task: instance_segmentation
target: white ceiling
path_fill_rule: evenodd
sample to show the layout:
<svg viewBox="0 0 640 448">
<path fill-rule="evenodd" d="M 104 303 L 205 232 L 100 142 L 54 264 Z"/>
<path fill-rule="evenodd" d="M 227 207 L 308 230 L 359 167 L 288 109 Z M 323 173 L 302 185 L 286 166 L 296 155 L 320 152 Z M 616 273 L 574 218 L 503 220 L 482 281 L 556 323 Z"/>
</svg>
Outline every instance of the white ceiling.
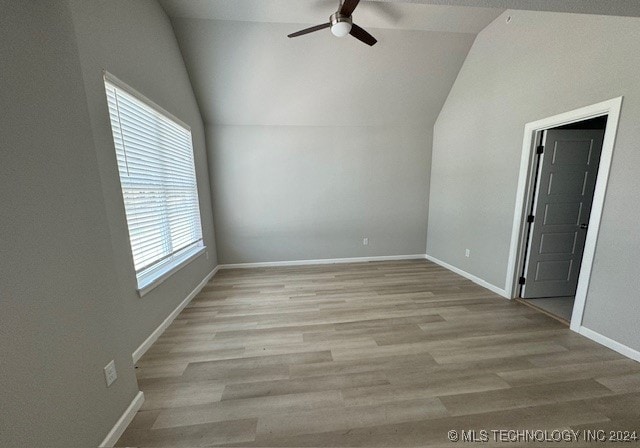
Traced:
<svg viewBox="0 0 640 448">
<path fill-rule="evenodd" d="M 376 126 L 414 124 L 433 125 L 477 33 L 504 12 L 504 8 L 599 14 L 640 15 L 640 0 L 363 0 L 354 14 L 354 21 L 371 32 L 380 41 L 375 47 L 369 47 L 348 36 L 342 39 L 335 38 L 326 30 L 289 40 L 286 35 L 312 24 L 326 23 L 330 14 L 337 9 L 338 0 L 159 0 L 172 20 L 204 119 L 211 124 L 285 126 Z M 508 14 L 517 16 L 518 12 L 510 10 Z"/>
<path fill-rule="evenodd" d="M 574 13 L 606 15 L 640 17 L 640 0 L 371 0 L 378 2 L 424 4 L 459 6 L 465 6 L 482 7 L 506 9 L 544 11 L 570 13 Z"/>
<path fill-rule="evenodd" d="M 317 24 L 328 22 L 329 16 L 338 9 L 338 0 L 161 0 L 162 5 L 172 18 L 189 18 L 274 23 Z M 492 8 L 473 8 L 442 5 L 430 5 L 411 3 L 392 3 L 363 0 L 354 14 L 354 21 L 364 27 L 371 28 L 457 32 L 477 34 L 500 14 L 504 10 Z"/>
<path fill-rule="evenodd" d="M 287 35 L 313 24 L 325 23 L 338 6 L 338 0 L 161 0 L 172 21 L 204 119 L 207 123 L 223 125 L 290 126 L 374 126 L 421 125 L 431 128 L 477 34 L 500 14 L 503 10 L 464 7 L 382 3 L 363 0 L 354 14 L 354 21 L 373 34 L 380 41 L 373 47 L 368 47 L 350 36 L 339 40 L 326 30 L 289 40 Z"/>
<path fill-rule="evenodd" d="M 173 19 L 174 27 L 204 119 L 209 124 L 284 126 L 374 126 L 416 124 L 432 127 L 462 64 L 475 38 L 475 34 L 379 29 L 369 29 L 380 42 L 371 48 L 350 36 L 340 39 L 333 36 L 329 29 L 289 40 L 287 34 L 299 28 L 301 24 L 286 24 L 190 19 Z"/>
</svg>

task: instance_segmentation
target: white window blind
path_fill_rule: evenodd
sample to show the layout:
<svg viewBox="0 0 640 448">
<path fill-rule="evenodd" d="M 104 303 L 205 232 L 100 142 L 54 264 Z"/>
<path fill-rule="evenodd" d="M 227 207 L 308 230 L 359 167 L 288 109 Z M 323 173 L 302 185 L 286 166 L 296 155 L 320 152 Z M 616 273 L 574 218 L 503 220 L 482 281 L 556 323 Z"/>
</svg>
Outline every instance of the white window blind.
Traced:
<svg viewBox="0 0 640 448">
<path fill-rule="evenodd" d="M 134 263 L 139 289 L 144 288 L 203 248 L 202 231 L 194 162 L 191 131 L 162 112 L 150 102 L 145 101 L 133 91 L 128 92 L 105 76 L 105 82 L 111 125 L 115 147 Z"/>
</svg>

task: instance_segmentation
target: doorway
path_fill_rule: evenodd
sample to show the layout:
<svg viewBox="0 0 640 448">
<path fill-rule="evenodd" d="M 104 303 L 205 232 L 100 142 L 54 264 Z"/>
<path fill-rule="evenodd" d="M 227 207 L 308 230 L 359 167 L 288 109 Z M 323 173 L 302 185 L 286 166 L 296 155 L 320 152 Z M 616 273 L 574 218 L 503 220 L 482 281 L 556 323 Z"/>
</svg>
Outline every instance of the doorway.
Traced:
<svg viewBox="0 0 640 448">
<path fill-rule="evenodd" d="M 527 207 L 530 211 L 527 217 L 527 247 L 519 283 L 520 289 L 518 297 L 526 304 L 539 309 L 568 324 L 571 319 L 590 215 L 607 120 L 606 115 L 539 131 L 535 159 L 536 173 L 533 179 L 533 196 Z"/>
<path fill-rule="evenodd" d="M 520 300 L 570 324 L 573 331 L 580 331 L 597 238 L 622 102 L 621 97 L 527 124 L 525 130 L 506 286 L 511 298 Z"/>
</svg>

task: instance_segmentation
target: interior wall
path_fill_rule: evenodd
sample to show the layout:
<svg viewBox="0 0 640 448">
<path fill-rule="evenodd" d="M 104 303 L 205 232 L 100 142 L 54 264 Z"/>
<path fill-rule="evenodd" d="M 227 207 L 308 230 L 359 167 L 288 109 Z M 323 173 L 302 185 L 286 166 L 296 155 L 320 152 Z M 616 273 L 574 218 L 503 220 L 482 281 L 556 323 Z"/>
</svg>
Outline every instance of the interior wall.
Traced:
<svg viewBox="0 0 640 448">
<path fill-rule="evenodd" d="M 16 2 L 0 0 L 0 59 L 0 100 L 2 104 L 0 168 L 0 196 L 4 211 L 0 216 L 0 266 L 3 277 L 0 287 L 1 377 L 0 446 L 98 446 L 137 394 L 132 353 L 217 264 L 203 123 L 169 19 L 156 1 L 71 0 L 60 2 Z M 143 298 L 138 297 L 102 76 L 106 69 L 192 126 L 204 238 L 209 251 L 179 271 Z M 119 378 L 107 389 L 103 368 L 113 358 Z"/>
<path fill-rule="evenodd" d="M 66 2 L 53 2 L 0 0 L 0 100 L 2 115 L 0 122 L 0 270 L 0 376 L 0 447 L 98 446 L 138 392 L 128 342 L 129 334 L 115 264 L 99 172 L 71 15 Z M 118 370 L 118 378 L 110 388 L 106 387 L 102 368 L 113 358 Z"/>
<path fill-rule="evenodd" d="M 521 11 L 507 11 L 479 35 L 464 64 L 435 125 L 427 250 L 428 254 L 477 276 L 501 288 L 505 287 L 508 257 L 524 128 L 526 123 L 623 95 L 624 100 L 583 322 L 583 326 L 639 351 L 640 335 L 637 331 L 637 317 L 640 313 L 640 279 L 637 274 L 636 248 L 640 248 L 640 234 L 636 231 L 640 208 L 632 198 L 640 186 L 640 153 L 636 150 L 640 135 L 640 86 L 637 81 L 640 64 L 640 19 Z M 471 248 L 471 258 L 464 258 L 464 248 Z"/>
<path fill-rule="evenodd" d="M 423 253 L 426 242 L 427 205 L 431 134 L 428 128 L 421 126 L 354 127 L 336 128 L 298 126 L 214 126 L 208 128 L 219 256 L 222 263 L 233 263 L 418 254 Z M 363 237 L 369 237 L 369 246 L 363 246 Z"/>
<path fill-rule="evenodd" d="M 282 261 L 371 256 L 422 254 L 426 243 L 430 154 L 433 123 L 476 35 L 463 33 L 370 29 L 380 42 L 371 48 L 352 38 L 336 39 L 328 30 L 291 40 L 286 35 L 309 25 L 184 19 L 172 20 L 206 124 L 219 260 L 223 263 Z M 369 246 L 363 246 L 362 238 L 369 237 Z"/>
<path fill-rule="evenodd" d="M 124 316 L 130 329 L 130 337 L 127 342 L 129 354 L 133 352 L 216 266 L 217 262 L 204 128 L 199 110 L 170 21 L 156 0 L 70 0 L 91 121 L 107 212 L 107 222 L 111 231 L 114 257 L 125 310 Z M 138 297 L 136 277 L 133 263 L 103 80 L 103 73 L 105 69 L 190 126 L 192 133 L 204 241 L 208 251 L 178 271 L 142 298 Z"/>
</svg>

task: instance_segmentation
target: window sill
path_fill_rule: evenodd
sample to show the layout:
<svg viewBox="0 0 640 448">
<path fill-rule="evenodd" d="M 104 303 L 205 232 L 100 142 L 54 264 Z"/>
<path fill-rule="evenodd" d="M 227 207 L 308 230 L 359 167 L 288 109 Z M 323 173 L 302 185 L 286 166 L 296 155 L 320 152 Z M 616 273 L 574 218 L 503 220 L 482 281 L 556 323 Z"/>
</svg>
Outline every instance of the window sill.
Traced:
<svg viewBox="0 0 640 448">
<path fill-rule="evenodd" d="M 138 279 L 138 293 L 140 297 L 143 297 L 162 283 L 176 272 L 189 264 L 204 253 L 206 249 L 206 246 L 198 246 L 186 252 L 178 259 L 174 262 L 143 277 Z"/>
</svg>

